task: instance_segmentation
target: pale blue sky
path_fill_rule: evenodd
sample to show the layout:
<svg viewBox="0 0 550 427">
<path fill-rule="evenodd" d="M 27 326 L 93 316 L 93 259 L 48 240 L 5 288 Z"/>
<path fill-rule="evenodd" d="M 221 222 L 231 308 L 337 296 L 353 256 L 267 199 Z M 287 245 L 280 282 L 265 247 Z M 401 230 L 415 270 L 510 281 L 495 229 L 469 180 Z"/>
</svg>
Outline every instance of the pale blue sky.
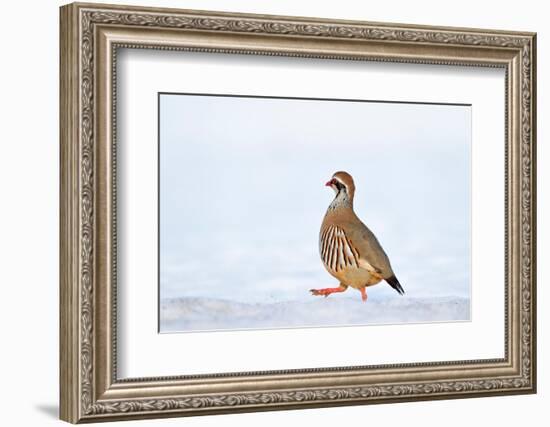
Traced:
<svg viewBox="0 0 550 427">
<path fill-rule="evenodd" d="M 409 297 L 470 296 L 470 168 L 471 112 L 468 106 L 221 97 L 162 94 L 160 100 L 160 297 L 208 297 L 229 299 L 242 302 L 273 302 L 311 299 L 308 289 L 335 286 L 338 282 L 325 271 L 318 254 L 318 229 L 334 192 L 323 185 L 335 171 L 346 170 L 354 176 L 356 188 L 355 212 L 376 235 L 389 256 L 396 274 Z M 369 298 L 400 297 L 389 285 L 381 284 L 369 289 Z M 358 291 L 349 288 L 345 296 L 359 298 Z"/>
</svg>

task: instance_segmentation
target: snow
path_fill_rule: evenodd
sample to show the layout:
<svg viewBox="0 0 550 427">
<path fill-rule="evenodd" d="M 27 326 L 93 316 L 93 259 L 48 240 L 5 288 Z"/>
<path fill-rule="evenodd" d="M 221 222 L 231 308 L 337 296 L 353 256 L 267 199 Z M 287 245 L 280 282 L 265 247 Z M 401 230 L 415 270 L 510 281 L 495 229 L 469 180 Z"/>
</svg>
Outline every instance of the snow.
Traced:
<svg viewBox="0 0 550 427">
<path fill-rule="evenodd" d="M 332 296 L 328 298 L 312 297 L 311 301 L 288 301 L 272 303 L 245 303 L 222 299 L 197 297 L 169 298 L 161 300 L 160 332 L 182 332 L 216 330 L 258 329 L 361 325 L 464 321 L 470 321 L 470 299 L 460 297 L 422 298 L 398 297 L 392 299 L 368 300 L 365 304 L 358 298 Z"/>
</svg>

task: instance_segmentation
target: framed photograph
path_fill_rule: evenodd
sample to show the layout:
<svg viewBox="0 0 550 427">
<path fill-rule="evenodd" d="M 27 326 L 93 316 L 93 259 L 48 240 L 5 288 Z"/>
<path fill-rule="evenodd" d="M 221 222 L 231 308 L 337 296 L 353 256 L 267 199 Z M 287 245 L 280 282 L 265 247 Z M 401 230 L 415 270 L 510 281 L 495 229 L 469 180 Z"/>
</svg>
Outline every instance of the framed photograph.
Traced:
<svg viewBox="0 0 550 427">
<path fill-rule="evenodd" d="M 61 7 L 61 213 L 60 354 L 61 418 L 72 423 L 192 415 L 528 393 L 536 392 L 536 312 L 535 33 L 437 27 L 75 3 Z"/>
</svg>

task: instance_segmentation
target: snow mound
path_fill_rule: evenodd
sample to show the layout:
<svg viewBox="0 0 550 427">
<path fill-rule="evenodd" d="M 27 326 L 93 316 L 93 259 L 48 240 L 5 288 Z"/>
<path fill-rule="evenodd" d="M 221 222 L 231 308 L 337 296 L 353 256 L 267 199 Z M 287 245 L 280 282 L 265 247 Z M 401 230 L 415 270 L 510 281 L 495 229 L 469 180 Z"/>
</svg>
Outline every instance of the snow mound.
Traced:
<svg viewBox="0 0 550 427">
<path fill-rule="evenodd" d="M 458 297 L 434 298 L 417 298 L 399 297 L 382 300 L 370 300 L 365 303 L 356 298 L 330 298 L 312 297 L 311 302 L 295 301 L 250 304 L 221 299 L 188 297 L 163 299 L 160 305 L 160 332 L 182 332 L 216 330 L 262 329 L 332 326 L 441 322 L 470 321 L 470 299 Z"/>
</svg>

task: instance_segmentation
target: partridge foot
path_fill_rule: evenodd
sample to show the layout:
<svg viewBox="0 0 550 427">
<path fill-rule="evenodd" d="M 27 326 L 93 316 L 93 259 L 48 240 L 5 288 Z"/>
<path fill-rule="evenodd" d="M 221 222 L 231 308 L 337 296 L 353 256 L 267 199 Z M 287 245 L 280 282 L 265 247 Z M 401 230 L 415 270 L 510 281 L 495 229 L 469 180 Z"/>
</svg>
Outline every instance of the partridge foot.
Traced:
<svg viewBox="0 0 550 427">
<path fill-rule="evenodd" d="M 323 296 L 328 297 L 330 294 L 335 293 L 342 292 L 346 290 L 346 288 L 338 287 L 336 288 L 332 288 L 314 289 L 310 289 L 310 292 L 315 296 Z"/>
<path fill-rule="evenodd" d="M 366 291 L 366 290 L 364 287 L 360 289 L 362 301 L 365 302 L 367 301 L 368 297 Z"/>
</svg>

